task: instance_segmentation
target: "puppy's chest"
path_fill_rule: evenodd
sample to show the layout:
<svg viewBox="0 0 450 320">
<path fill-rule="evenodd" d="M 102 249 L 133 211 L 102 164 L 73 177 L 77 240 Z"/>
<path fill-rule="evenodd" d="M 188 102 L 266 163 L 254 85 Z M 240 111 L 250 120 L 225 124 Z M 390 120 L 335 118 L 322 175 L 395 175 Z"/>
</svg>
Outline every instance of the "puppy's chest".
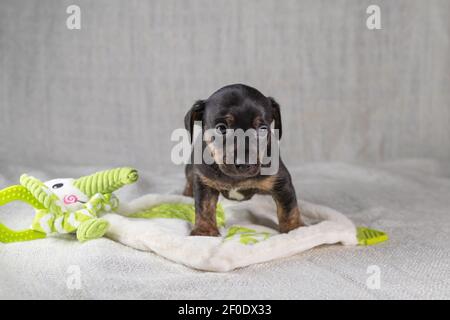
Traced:
<svg viewBox="0 0 450 320">
<path fill-rule="evenodd" d="M 226 182 L 215 179 L 211 179 L 204 176 L 200 176 L 203 183 L 212 188 L 220 192 L 226 199 L 241 201 L 250 199 L 254 194 L 258 194 L 260 193 L 265 194 L 270 193 L 270 190 L 272 190 L 276 177 L 272 176 L 262 179 L 250 179 L 239 182 Z"/>
<path fill-rule="evenodd" d="M 221 190 L 221 194 L 227 199 L 231 200 L 240 201 L 249 200 L 254 194 L 258 193 L 258 189 L 250 189 L 230 188 L 232 189 L 225 190 Z"/>
</svg>

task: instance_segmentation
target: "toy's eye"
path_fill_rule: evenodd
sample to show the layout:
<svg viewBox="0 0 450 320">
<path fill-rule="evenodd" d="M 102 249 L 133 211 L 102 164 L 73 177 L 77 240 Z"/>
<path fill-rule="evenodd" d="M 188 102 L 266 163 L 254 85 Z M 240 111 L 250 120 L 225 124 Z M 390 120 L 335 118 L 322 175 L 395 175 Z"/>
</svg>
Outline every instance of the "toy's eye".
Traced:
<svg viewBox="0 0 450 320">
<path fill-rule="evenodd" d="M 58 183 L 56 184 L 55 184 L 51 187 L 54 189 L 58 189 L 62 187 L 63 187 L 64 184 L 62 183 Z"/>
<path fill-rule="evenodd" d="M 222 135 L 226 134 L 227 128 L 227 127 L 224 123 L 220 123 L 215 126 L 215 129 L 217 133 Z"/>
</svg>

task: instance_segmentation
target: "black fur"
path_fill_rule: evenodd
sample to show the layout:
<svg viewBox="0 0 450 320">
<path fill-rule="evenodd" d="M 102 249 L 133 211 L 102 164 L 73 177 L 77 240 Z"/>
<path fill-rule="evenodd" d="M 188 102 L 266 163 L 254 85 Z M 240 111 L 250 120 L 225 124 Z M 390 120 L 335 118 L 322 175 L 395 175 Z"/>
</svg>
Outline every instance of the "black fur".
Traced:
<svg viewBox="0 0 450 320">
<path fill-rule="evenodd" d="M 255 193 L 271 194 L 277 204 L 278 215 L 281 232 L 287 232 L 302 225 L 297 204 L 295 189 L 292 184 L 290 175 L 283 162 L 279 158 L 279 170 L 274 176 L 265 176 L 260 174 L 260 164 L 229 165 L 207 164 L 190 164 L 186 166 L 186 172 L 187 182 L 184 194 L 188 196 L 194 196 L 196 205 L 196 222 L 191 235 L 217 236 L 219 232 L 215 223 L 215 210 L 218 194 L 222 193 L 228 199 L 230 190 L 238 188 L 244 200 L 250 199 Z M 192 134 L 194 121 L 202 121 L 203 130 L 212 129 L 219 123 L 225 123 L 225 118 L 231 115 L 234 121 L 226 123 L 228 129 L 255 129 L 255 122 L 260 126 L 270 126 L 274 122 L 274 128 L 279 130 L 279 138 L 282 134 L 282 125 L 280 107 L 274 98 L 265 96 L 254 88 L 239 83 L 221 88 L 205 100 L 198 100 L 185 116 L 185 127 Z M 206 142 L 202 142 L 203 148 L 207 148 Z M 271 142 L 269 138 L 269 148 Z"/>
</svg>

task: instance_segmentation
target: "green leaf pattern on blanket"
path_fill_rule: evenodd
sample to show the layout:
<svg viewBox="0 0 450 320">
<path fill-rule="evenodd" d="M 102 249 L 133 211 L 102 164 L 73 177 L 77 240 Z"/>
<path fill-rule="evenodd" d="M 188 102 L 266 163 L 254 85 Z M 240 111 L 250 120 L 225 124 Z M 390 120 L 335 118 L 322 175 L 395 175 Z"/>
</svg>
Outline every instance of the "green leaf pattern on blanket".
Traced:
<svg viewBox="0 0 450 320">
<path fill-rule="evenodd" d="M 187 221 L 194 225 L 195 221 L 195 208 L 193 204 L 175 203 L 165 203 L 163 204 L 159 204 L 132 214 L 129 216 L 135 218 L 140 218 L 151 219 L 160 218 L 179 219 Z M 239 237 L 239 242 L 245 245 L 251 245 L 265 240 L 269 238 L 271 234 L 268 232 L 259 232 L 255 230 L 241 226 L 236 225 L 229 228 L 224 240 L 230 240 L 236 237 Z M 216 210 L 217 216 L 216 216 L 218 227 L 225 227 L 225 213 L 223 208 L 219 203 Z"/>
<path fill-rule="evenodd" d="M 240 243 L 247 245 L 255 244 L 261 241 L 267 240 L 270 236 L 271 234 L 268 232 L 257 232 L 256 230 L 240 226 L 233 226 L 228 229 L 228 231 L 225 240 L 230 240 L 234 238 L 239 235 L 239 239 Z"/>
<path fill-rule="evenodd" d="M 144 210 L 131 214 L 130 217 L 137 218 L 144 218 L 148 219 L 161 218 L 166 218 L 179 219 L 187 221 L 194 225 L 195 221 L 195 208 L 193 204 L 177 203 L 165 203 L 163 204 L 159 204 Z M 225 226 L 225 215 L 223 207 L 218 203 L 216 210 L 216 218 L 218 226 L 221 227 Z"/>
</svg>

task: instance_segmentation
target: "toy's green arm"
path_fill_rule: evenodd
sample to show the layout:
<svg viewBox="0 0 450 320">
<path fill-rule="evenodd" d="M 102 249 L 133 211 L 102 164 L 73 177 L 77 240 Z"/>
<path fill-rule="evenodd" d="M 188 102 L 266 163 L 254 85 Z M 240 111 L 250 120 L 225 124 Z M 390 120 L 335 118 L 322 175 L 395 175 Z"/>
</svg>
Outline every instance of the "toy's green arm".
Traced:
<svg viewBox="0 0 450 320">
<path fill-rule="evenodd" d="M 111 193 L 117 190 L 127 184 L 130 184 L 136 182 L 138 178 L 137 170 L 129 167 L 123 167 L 125 168 L 120 168 L 102 171 L 91 175 L 79 178 L 74 181 L 74 184 L 77 188 L 90 197 L 98 193 L 105 194 Z"/>
<path fill-rule="evenodd" d="M 43 205 L 24 187 L 20 185 L 16 185 L 0 190 L 0 206 L 1 206 L 14 201 L 22 201 L 27 203 L 37 209 L 44 209 Z M 38 239 L 41 239 L 46 237 L 45 233 L 40 232 L 32 230 L 14 231 L 8 228 L 0 223 L 0 242 L 5 243 L 27 241 Z"/>
</svg>

